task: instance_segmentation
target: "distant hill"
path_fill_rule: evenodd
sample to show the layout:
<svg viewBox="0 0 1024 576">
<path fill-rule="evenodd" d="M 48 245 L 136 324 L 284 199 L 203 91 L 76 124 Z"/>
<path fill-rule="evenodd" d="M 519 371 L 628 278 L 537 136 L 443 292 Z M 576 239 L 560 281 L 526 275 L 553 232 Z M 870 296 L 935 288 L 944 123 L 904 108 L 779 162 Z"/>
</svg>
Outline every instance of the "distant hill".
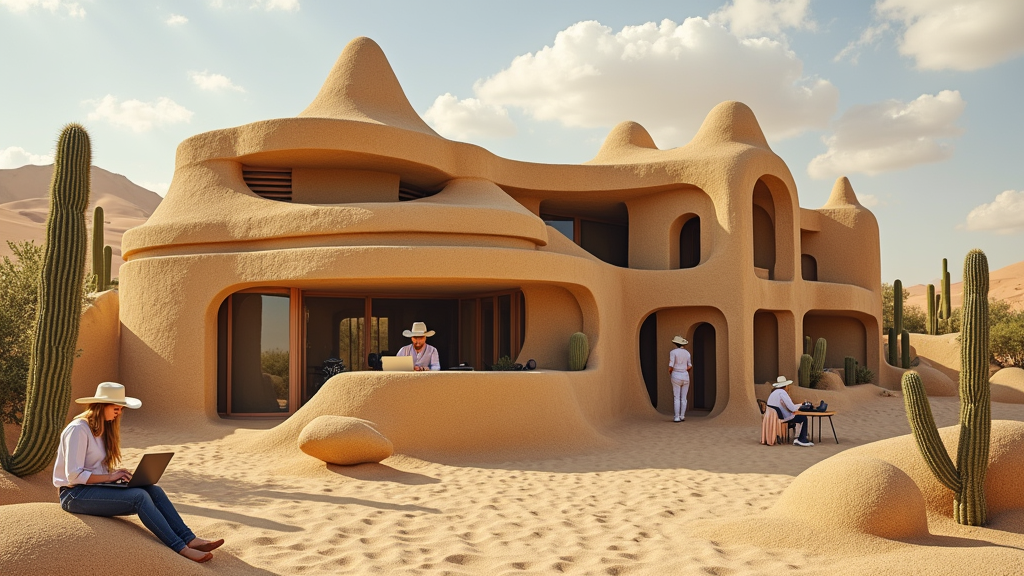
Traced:
<svg viewBox="0 0 1024 576">
<path fill-rule="evenodd" d="M 48 211 L 48 196 L 53 166 L 28 165 L 17 169 L 0 169 L 0 255 L 11 255 L 5 241 L 33 240 L 38 244 L 42 244 L 45 236 L 45 224 Z M 112 249 L 112 276 L 117 277 L 116 271 L 123 262 L 121 258 L 121 238 L 126 230 L 144 223 L 160 203 L 162 197 L 133 183 L 125 177 L 94 166 L 91 172 L 91 195 L 86 217 L 87 227 L 92 228 L 92 212 L 96 204 L 104 208 L 104 240 Z"/>
<path fill-rule="evenodd" d="M 989 297 L 1009 302 L 1014 311 L 1024 309 L 1024 260 L 990 272 L 990 282 Z M 906 305 L 915 305 L 927 311 L 926 293 L 927 289 L 925 285 L 917 285 L 905 288 L 910 294 Z M 962 306 L 963 292 L 962 282 L 950 285 L 952 307 L 956 308 Z M 936 285 L 936 294 L 940 291 L 940 287 Z"/>
</svg>

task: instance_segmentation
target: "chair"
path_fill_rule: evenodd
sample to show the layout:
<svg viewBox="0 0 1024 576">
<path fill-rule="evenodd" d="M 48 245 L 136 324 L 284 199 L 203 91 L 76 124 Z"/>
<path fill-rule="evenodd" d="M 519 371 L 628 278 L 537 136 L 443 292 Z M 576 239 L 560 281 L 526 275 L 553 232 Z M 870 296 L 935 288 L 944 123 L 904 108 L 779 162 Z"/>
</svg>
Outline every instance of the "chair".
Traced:
<svg viewBox="0 0 1024 576">
<path fill-rule="evenodd" d="M 782 421 L 782 414 L 778 407 L 771 406 L 772 410 L 768 410 L 769 407 L 765 400 L 757 400 L 760 411 L 763 415 L 761 444 L 773 445 L 779 440 L 784 438 L 786 442 L 790 441 L 789 430 L 792 424 Z"/>
</svg>

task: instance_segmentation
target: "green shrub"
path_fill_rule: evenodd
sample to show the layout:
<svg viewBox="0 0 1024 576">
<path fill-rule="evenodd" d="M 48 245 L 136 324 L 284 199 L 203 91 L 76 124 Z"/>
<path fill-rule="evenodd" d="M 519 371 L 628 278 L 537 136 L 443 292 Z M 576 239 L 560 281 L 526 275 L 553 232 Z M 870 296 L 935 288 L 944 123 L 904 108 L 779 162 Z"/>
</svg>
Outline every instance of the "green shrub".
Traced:
<svg viewBox="0 0 1024 576">
<path fill-rule="evenodd" d="M 32 342 L 34 335 L 40 273 L 43 259 L 43 247 L 28 241 L 18 243 L 6 242 L 14 257 L 4 256 L 0 262 L 0 422 L 6 423 L 21 424 L 24 407 Z"/>
<path fill-rule="evenodd" d="M 874 377 L 874 373 L 870 369 L 865 366 L 858 366 L 856 370 L 856 384 L 864 384 L 871 383 Z"/>
<path fill-rule="evenodd" d="M 499 358 L 495 364 L 491 365 L 490 369 L 493 371 L 510 371 L 515 370 L 515 364 L 512 359 L 508 355 L 504 355 Z"/>
<path fill-rule="evenodd" d="M 262 372 L 269 375 L 279 377 L 273 379 L 276 397 L 280 399 L 287 399 L 289 396 L 289 351 L 280 349 L 274 349 L 261 352 L 261 368 Z"/>
</svg>

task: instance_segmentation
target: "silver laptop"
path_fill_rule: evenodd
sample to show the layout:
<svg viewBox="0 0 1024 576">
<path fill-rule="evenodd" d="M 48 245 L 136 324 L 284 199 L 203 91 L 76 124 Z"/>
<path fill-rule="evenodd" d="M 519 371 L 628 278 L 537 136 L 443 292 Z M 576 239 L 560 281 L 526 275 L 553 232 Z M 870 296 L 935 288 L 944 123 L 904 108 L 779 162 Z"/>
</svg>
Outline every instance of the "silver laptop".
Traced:
<svg viewBox="0 0 1024 576">
<path fill-rule="evenodd" d="M 412 356 L 383 356 L 380 358 L 382 365 L 382 371 L 396 371 L 403 372 L 414 371 L 414 364 Z"/>
<path fill-rule="evenodd" d="M 144 487 L 156 484 L 159 480 L 166 468 L 174 453 L 157 453 L 145 454 L 142 458 L 134 472 L 130 481 L 126 482 L 113 482 L 92 484 L 92 486 L 102 486 L 123 488 Z"/>
</svg>

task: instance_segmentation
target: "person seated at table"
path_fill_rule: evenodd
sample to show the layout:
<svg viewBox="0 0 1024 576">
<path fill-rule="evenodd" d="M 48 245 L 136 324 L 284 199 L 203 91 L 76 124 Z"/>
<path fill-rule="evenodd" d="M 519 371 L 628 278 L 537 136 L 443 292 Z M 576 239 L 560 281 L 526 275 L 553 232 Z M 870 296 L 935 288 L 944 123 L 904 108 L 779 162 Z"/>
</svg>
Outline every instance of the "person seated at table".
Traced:
<svg viewBox="0 0 1024 576">
<path fill-rule="evenodd" d="M 440 370 L 438 352 L 436 348 L 426 343 L 426 338 L 435 335 L 434 331 L 428 331 L 424 322 L 414 322 L 411 330 L 404 331 L 403 336 L 410 338 L 412 343 L 400 349 L 395 356 L 413 356 L 414 371 L 435 371 Z"/>
<path fill-rule="evenodd" d="M 799 432 L 799 437 L 794 440 L 794 445 L 806 447 L 814 446 L 807 436 L 808 420 L 806 416 L 798 413 L 799 406 L 795 404 L 788 393 L 787 388 L 794 382 L 783 376 L 779 376 L 776 382 L 771 385 L 776 389 L 769 396 L 767 402 L 768 407 L 774 408 L 779 412 L 780 420 L 790 425 L 797 425 Z"/>
</svg>

